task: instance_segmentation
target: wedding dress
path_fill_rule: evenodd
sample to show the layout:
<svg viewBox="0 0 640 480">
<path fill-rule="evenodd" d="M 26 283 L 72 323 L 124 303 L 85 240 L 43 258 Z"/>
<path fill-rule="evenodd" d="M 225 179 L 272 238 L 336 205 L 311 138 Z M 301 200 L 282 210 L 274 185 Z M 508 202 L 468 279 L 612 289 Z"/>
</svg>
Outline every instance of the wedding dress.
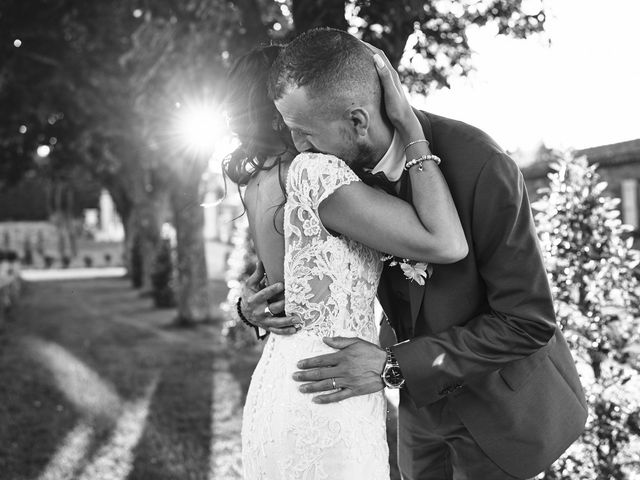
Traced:
<svg viewBox="0 0 640 480">
<path fill-rule="evenodd" d="M 348 238 L 332 236 L 323 226 L 318 214 L 319 204 L 340 187 L 359 180 L 344 162 L 335 157 L 321 154 L 302 153 L 292 161 L 286 183 L 287 195 L 284 223 L 285 245 L 285 307 L 288 315 L 297 315 L 305 321 L 299 333 L 289 336 L 271 334 L 266 342 L 262 356 L 253 374 L 244 409 L 242 433 L 244 480 L 266 479 L 271 480 L 389 480 L 388 448 L 386 438 L 386 402 L 382 391 L 329 404 L 314 404 L 311 399 L 318 393 L 305 394 L 298 391 L 300 383 L 292 379 L 298 360 L 336 351 L 322 342 L 324 336 L 356 337 L 378 344 L 374 315 L 374 301 L 382 267 L 381 254 Z"/>
</svg>

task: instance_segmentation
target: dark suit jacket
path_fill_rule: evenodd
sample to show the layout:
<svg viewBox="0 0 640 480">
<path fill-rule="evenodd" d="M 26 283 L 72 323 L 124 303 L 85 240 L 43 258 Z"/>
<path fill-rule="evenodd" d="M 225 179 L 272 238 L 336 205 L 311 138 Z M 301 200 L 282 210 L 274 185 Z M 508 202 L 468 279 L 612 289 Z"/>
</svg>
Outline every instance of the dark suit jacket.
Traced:
<svg viewBox="0 0 640 480">
<path fill-rule="evenodd" d="M 522 175 L 513 161 L 485 133 L 467 124 L 424 112 L 417 112 L 433 153 L 442 158 L 441 169 L 448 183 L 459 214 L 469 247 L 469 255 L 463 260 L 451 265 L 434 265 L 433 277 L 422 287 L 404 278 L 399 268 L 385 268 L 379 290 L 379 299 L 401 343 L 392 347 L 405 378 L 407 392 L 417 407 L 423 407 L 446 397 L 476 441 L 489 457 L 507 472 L 517 477 L 530 477 L 546 468 L 580 435 L 586 420 L 586 402 L 571 354 L 556 323 L 551 294 Z M 411 193 L 408 187 L 403 196 L 410 201 Z"/>
</svg>

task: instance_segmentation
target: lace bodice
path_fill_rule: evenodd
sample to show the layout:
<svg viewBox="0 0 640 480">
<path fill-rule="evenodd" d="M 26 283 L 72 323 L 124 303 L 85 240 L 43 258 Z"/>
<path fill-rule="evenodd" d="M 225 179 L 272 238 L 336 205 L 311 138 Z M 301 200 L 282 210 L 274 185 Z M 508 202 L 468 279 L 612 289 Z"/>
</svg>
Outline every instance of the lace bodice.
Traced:
<svg viewBox="0 0 640 480">
<path fill-rule="evenodd" d="M 359 180 L 343 161 L 331 156 L 305 153 L 294 158 L 288 173 L 284 223 L 285 241 L 285 297 L 287 313 L 299 315 L 304 321 L 304 329 L 293 335 L 270 335 L 253 375 L 244 407 L 242 434 L 244 479 L 252 480 L 390 480 L 385 424 L 386 406 L 382 391 L 371 394 L 352 397 L 336 403 L 318 404 L 312 402 L 314 394 L 302 393 L 293 377 L 300 359 L 336 352 L 322 341 L 322 336 L 356 336 L 378 344 L 373 307 L 378 282 L 382 268 L 381 256 L 373 250 L 347 238 L 331 235 L 322 224 L 317 210 L 321 203 L 340 187 Z"/>
<path fill-rule="evenodd" d="M 372 321 L 374 300 L 382 268 L 381 255 L 375 250 L 341 236 L 334 236 L 326 230 L 319 217 L 318 209 L 321 203 L 340 187 L 360 180 L 342 160 L 329 155 L 309 153 L 302 153 L 295 158 L 290 167 L 287 180 L 287 201 L 285 207 L 284 231 L 285 235 L 285 260 L 286 310 L 289 315 L 299 315 L 304 321 L 304 328 L 321 336 L 332 336 L 346 331 L 369 340 L 376 337 L 375 325 Z"/>
</svg>

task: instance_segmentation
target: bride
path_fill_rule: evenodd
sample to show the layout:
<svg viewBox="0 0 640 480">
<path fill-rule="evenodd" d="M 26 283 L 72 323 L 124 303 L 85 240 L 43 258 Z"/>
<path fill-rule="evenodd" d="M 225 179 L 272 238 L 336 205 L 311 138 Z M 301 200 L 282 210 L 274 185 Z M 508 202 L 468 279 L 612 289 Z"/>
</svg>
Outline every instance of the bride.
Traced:
<svg viewBox="0 0 640 480">
<path fill-rule="evenodd" d="M 466 256 L 466 242 L 452 198 L 434 159 L 430 154 L 422 129 L 400 87 L 397 75 L 380 77 L 386 111 L 406 147 L 407 167 L 414 193 L 414 206 L 368 185 L 342 159 L 318 153 L 296 152 L 289 133 L 267 92 L 268 70 L 282 47 L 270 46 L 257 49 L 239 59 L 228 76 L 227 108 L 231 127 L 242 145 L 224 161 L 225 175 L 244 189 L 243 200 L 256 253 L 263 265 L 266 285 L 285 284 L 285 312 L 295 322 L 280 329 L 283 333 L 295 327 L 296 335 L 270 335 L 251 381 L 243 413 L 242 439 L 244 476 L 245 480 L 389 479 L 388 451 L 385 427 L 386 404 L 382 391 L 327 404 L 314 403 L 310 394 L 302 393 L 292 377 L 299 359 L 336 351 L 323 342 L 323 336 L 359 337 L 378 344 L 374 313 L 374 302 L 385 254 L 421 262 L 453 263 Z M 341 387 L 333 380 L 336 391 Z"/>
</svg>

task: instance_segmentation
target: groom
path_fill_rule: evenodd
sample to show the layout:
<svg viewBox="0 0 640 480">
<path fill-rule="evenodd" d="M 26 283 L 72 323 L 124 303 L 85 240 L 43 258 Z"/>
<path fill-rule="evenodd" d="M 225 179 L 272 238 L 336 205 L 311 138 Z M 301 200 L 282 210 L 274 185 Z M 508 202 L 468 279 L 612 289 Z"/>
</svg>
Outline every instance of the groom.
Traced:
<svg viewBox="0 0 640 480">
<path fill-rule="evenodd" d="M 425 112 L 416 112 L 433 153 L 442 159 L 441 168 L 456 204 L 469 246 L 469 256 L 454 265 L 433 265 L 433 274 L 423 287 L 405 278 L 399 267 L 385 267 L 378 294 L 395 336 L 387 351 L 360 339 L 336 338 L 324 340 L 338 352 L 300 361 L 295 377 L 304 392 L 325 392 L 314 399 L 322 404 L 380 390 L 386 385 L 400 389 L 399 422 L 399 466 L 404 479 L 456 479 L 495 480 L 533 477 L 552 463 L 580 434 L 586 420 L 586 404 L 571 354 L 555 320 L 552 300 L 523 180 L 514 162 L 483 132 L 469 125 Z M 374 62 L 370 49 L 349 34 L 331 29 L 315 29 L 301 35 L 285 48 L 271 70 L 270 93 L 291 132 L 297 150 L 334 154 L 347 162 L 353 169 L 385 173 L 395 193 L 411 202 L 411 184 L 403 169 L 406 160 L 383 109 L 378 74 L 393 75 L 391 68 L 379 55 Z M 253 323 L 275 333 L 291 333 L 290 320 L 269 316 L 283 311 L 283 302 L 267 303 L 283 287 L 276 284 L 256 293 L 258 274 L 246 286 L 241 309 Z M 384 322 L 382 335 L 392 339 Z M 333 380 L 342 390 L 332 391 Z"/>
</svg>

